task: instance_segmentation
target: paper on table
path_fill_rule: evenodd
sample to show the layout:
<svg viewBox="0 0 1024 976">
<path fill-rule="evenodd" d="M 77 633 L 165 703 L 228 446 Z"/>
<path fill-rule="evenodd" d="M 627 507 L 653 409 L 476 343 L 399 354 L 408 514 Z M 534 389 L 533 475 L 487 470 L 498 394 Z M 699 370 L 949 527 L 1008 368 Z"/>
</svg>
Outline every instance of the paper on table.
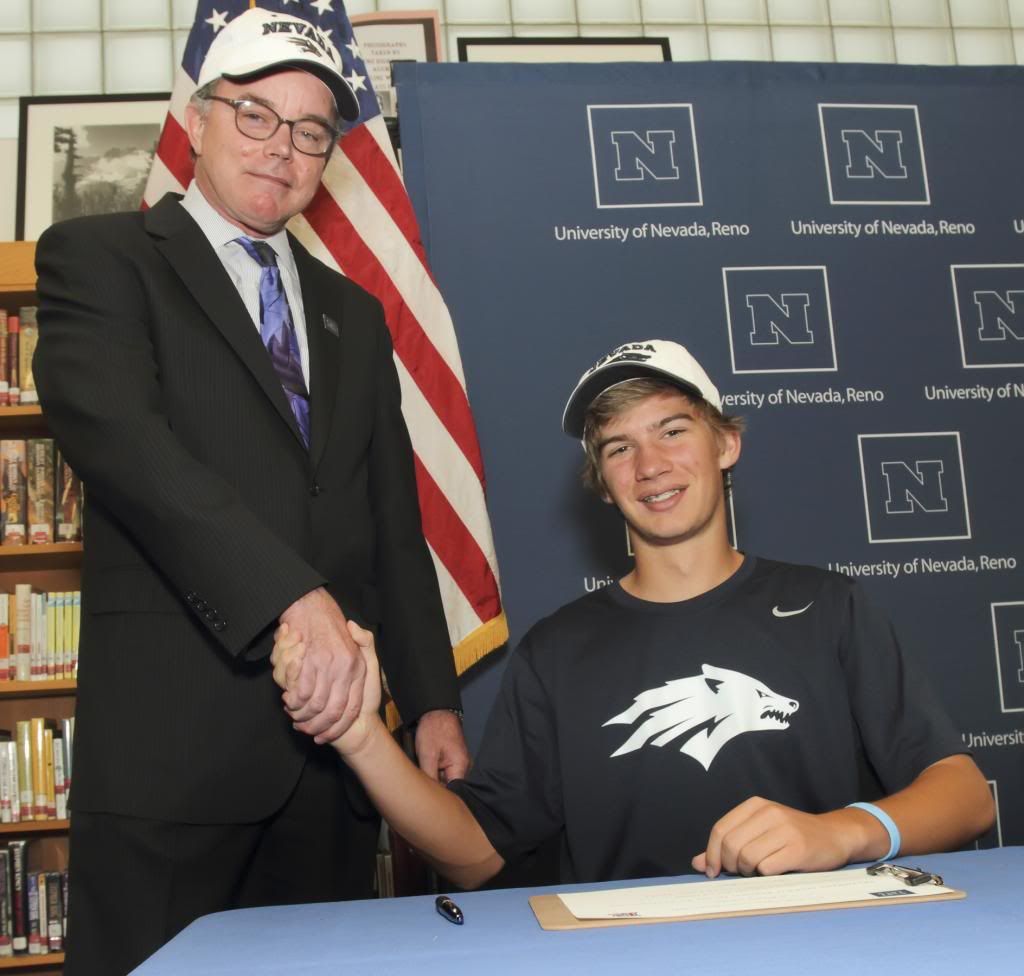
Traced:
<svg viewBox="0 0 1024 976">
<path fill-rule="evenodd" d="M 865 868 L 842 871 L 731 879 L 574 893 L 561 893 L 557 896 L 577 919 L 619 919 L 678 918 L 710 915 L 771 912 L 887 900 L 910 900 L 957 893 L 953 889 L 929 883 L 912 887 L 889 875 L 868 875 Z"/>
</svg>

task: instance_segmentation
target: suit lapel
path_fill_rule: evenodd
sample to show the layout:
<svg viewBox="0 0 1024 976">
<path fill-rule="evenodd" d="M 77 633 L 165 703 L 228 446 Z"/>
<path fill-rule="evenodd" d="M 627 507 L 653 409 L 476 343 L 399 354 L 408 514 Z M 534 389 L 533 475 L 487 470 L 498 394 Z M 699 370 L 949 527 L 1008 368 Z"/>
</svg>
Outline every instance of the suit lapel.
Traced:
<svg viewBox="0 0 1024 976">
<path fill-rule="evenodd" d="M 269 356 L 235 287 L 197 224 L 180 205 L 176 195 L 167 194 L 144 215 L 146 229 L 155 239 L 155 245 L 181 279 L 187 290 L 252 374 L 301 445 L 302 441 L 298 426 Z"/>
<path fill-rule="evenodd" d="M 319 274 L 318 263 L 293 236 L 289 237 L 301 286 L 309 351 L 310 395 L 310 453 L 312 468 L 315 472 L 325 449 L 330 432 L 338 384 L 341 332 L 344 308 L 331 307 L 330 312 L 325 311 L 323 298 L 316 284 Z"/>
</svg>

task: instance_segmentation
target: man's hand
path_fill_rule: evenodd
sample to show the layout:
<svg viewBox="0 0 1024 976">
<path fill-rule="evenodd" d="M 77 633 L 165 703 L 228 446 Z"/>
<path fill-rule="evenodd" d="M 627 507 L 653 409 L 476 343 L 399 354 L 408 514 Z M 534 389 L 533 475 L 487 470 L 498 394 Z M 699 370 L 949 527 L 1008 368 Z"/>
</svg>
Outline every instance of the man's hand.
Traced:
<svg viewBox="0 0 1024 976">
<path fill-rule="evenodd" d="M 860 850 L 869 839 L 864 835 L 873 829 L 870 822 L 873 818 L 860 816 L 858 811 L 845 809 L 821 814 L 810 814 L 758 797 L 752 797 L 732 809 L 713 826 L 708 840 L 707 849 L 692 860 L 694 869 L 714 879 L 721 871 L 744 875 L 774 875 L 792 871 L 821 871 L 834 869 L 848 864 L 854 851 Z M 884 829 L 876 822 L 875 826 L 884 836 Z"/>
<path fill-rule="evenodd" d="M 380 671 L 375 652 L 373 634 L 361 628 L 353 621 L 347 621 L 347 628 L 365 663 L 365 679 L 363 687 L 361 711 L 347 729 L 336 738 L 332 738 L 325 734 L 316 738 L 319 743 L 329 742 L 344 756 L 355 753 L 365 744 L 379 720 L 381 689 Z M 287 699 L 290 690 L 299 677 L 307 651 L 299 633 L 291 630 L 286 624 L 282 624 L 275 634 L 275 644 L 271 657 L 274 681 L 284 689 L 283 699 Z"/>
<path fill-rule="evenodd" d="M 459 718 L 452 712 L 445 710 L 436 710 L 425 713 L 420 719 L 415 734 L 415 748 L 420 768 L 432 779 L 447 782 L 464 777 L 469 768 L 470 759 Z"/>
<path fill-rule="evenodd" d="M 284 695 L 285 705 L 297 729 L 312 736 L 320 743 L 338 738 L 360 715 L 366 672 L 365 658 L 350 634 L 345 617 L 336 603 L 322 587 L 306 594 L 286 609 L 279 621 L 288 625 L 290 631 L 301 636 L 305 648 L 298 676 L 289 686 Z"/>
</svg>

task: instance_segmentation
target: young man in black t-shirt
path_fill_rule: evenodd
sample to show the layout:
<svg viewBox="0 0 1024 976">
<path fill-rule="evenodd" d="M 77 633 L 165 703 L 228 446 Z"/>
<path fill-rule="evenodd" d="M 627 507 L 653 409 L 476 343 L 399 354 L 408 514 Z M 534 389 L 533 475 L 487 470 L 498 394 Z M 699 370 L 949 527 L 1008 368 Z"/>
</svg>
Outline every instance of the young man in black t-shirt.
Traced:
<svg viewBox="0 0 1024 976">
<path fill-rule="evenodd" d="M 361 717 L 334 746 L 360 777 L 383 816 L 452 881 L 469 888 L 562 831 L 562 880 L 589 881 L 696 872 L 762 874 L 837 868 L 847 863 L 958 847 L 988 829 L 994 816 L 988 787 L 943 710 L 919 675 L 911 673 L 888 623 L 870 606 L 859 586 L 843 575 L 746 556 L 729 546 L 726 524 L 726 482 L 740 454 L 741 423 L 722 415 L 719 393 L 698 363 L 677 343 L 651 339 L 617 348 L 584 374 L 567 404 L 562 428 L 582 440 L 587 458 L 584 480 L 626 518 L 636 565 L 621 581 L 570 603 L 532 628 L 510 662 L 475 765 L 467 777 L 444 788 L 421 774 L 402 754 L 377 717 L 379 682 L 371 635 L 349 624 L 370 665 Z M 275 650 L 275 679 L 287 690 L 303 654 L 299 636 L 284 631 Z"/>
</svg>

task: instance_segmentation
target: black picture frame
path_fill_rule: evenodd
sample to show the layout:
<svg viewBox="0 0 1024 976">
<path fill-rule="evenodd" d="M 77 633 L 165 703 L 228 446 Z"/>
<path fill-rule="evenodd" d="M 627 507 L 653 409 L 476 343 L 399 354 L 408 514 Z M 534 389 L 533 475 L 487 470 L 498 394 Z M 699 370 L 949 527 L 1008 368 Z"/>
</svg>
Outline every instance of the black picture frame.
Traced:
<svg viewBox="0 0 1024 976">
<path fill-rule="evenodd" d="M 158 139 L 169 108 L 170 93 L 142 93 L 134 94 L 59 96 L 26 96 L 19 99 L 19 132 L 15 239 L 34 240 L 55 220 L 87 213 L 99 213 L 138 208 Z M 83 144 L 93 151 L 82 152 Z"/>
</svg>

